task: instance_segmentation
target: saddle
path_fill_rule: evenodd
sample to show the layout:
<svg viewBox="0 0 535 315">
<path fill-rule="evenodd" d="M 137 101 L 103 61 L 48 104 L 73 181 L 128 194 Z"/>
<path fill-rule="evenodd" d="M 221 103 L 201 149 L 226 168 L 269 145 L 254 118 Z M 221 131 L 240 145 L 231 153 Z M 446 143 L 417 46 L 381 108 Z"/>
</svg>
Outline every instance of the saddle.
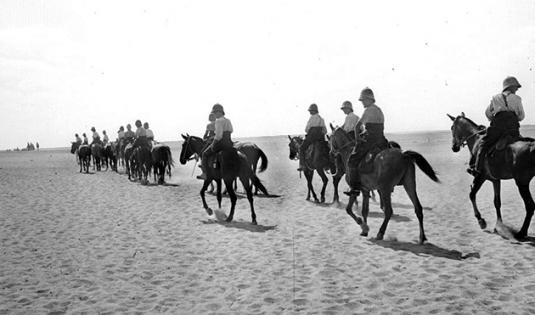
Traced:
<svg viewBox="0 0 535 315">
<path fill-rule="evenodd" d="M 377 154 L 385 149 L 378 146 L 374 146 L 371 150 L 368 151 L 359 164 L 359 171 L 364 174 L 365 173 L 372 173 L 374 170 L 374 160 Z"/>
<path fill-rule="evenodd" d="M 311 168 L 315 167 L 310 167 L 312 163 L 319 165 L 329 165 L 329 150 L 330 150 L 328 142 L 324 140 L 319 140 L 314 142 L 305 150 L 305 164 Z"/>
</svg>

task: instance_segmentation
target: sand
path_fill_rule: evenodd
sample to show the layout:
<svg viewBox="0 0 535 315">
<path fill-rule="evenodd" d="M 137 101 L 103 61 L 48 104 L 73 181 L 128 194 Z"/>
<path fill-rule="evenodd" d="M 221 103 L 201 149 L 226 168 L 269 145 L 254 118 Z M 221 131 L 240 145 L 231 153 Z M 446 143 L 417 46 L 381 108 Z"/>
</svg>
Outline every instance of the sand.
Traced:
<svg viewBox="0 0 535 315">
<path fill-rule="evenodd" d="M 489 226 L 483 231 L 473 216 L 468 196 L 471 179 L 465 172 L 468 152 L 452 153 L 450 136 L 445 133 L 392 135 L 403 147 L 423 154 L 439 174 L 442 184 L 435 184 L 419 170 L 417 181 L 418 193 L 423 206 L 428 245 L 418 245 L 418 224 L 411 203 L 401 187 L 393 194 L 394 214 L 383 241 L 373 240 L 384 217 L 377 203 L 371 203 L 370 237 L 360 237 L 360 228 L 343 210 L 348 199 L 342 194 L 342 204 L 317 204 L 306 201 L 306 181 L 297 174 L 297 162 L 288 160 L 287 137 L 249 139 L 258 144 L 269 156 L 269 168 L 260 177 L 270 192 L 281 196 L 277 198 L 255 197 L 258 226 L 251 225 L 247 199 L 239 198 L 234 223 L 221 222 L 229 210 L 229 198 L 223 198 L 223 210 L 210 218 L 203 209 L 199 195 L 201 182 L 192 177 L 193 163 L 178 165 L 179 146 L 172 146 L 176 164 L 168 186 L 143 185 L 128 181 L 126 176 L 109 171 L 81 175 L 69 150 L 44 150 L 37 152 L 0 152 L 0 314 L 127 313 L 226 314 L 535 314 L 535 223 L 529 230 L 530 240 L 521 243 L 493 233 L 495 222 L 491 183 L 485 183 L 478 197 L 481 212 Z M 505 223 L 516 230 L 524 218 L 524 205 L 512 181 L 502 183 L 502 210 Z M 333 189 L 330 183 L 327 190 L 327 201 L 332 201 Z M 216 207 L 215 196 L 208 195 L 209 205 Z M 321 180 L 315 176 L 315 185 L 318 192 Z"/>
</svg>

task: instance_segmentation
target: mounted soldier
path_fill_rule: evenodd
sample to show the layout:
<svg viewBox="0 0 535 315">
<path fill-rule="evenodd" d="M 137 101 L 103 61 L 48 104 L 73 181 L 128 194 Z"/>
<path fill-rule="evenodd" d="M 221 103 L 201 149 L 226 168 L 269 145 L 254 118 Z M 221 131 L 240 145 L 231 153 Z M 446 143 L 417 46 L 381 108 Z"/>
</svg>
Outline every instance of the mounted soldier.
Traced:
<svg viewBox="0 0 535 315">
<path fill-rule="evenodd" d="M 127 130 L 124 134 L 124 136 L 126 143 L 133 143 L 135 139 L 136 135 L 131 129 L 131 125 L 129 124 L 127 124 Z"/>
<path fill-rule="evenodd" d="M 94 127 L 91 128 L 92 134 L 92 139 L 91 146 L 96 143 L 102 144 L 102 142 L 100 138 L 100 136 Z"/>
<path fill-rule="evenodd" d="M 475 177 L 482 173 L 484 166 L 483 160 L 493 145 L 497 143 L 501 138 L 506 137 L 510 138 L 508 142 L 514 142 L 520 138 L 519 128 L 520 128 L 519 122 L 523 120 L 525 116 L 521 97 L 515 94 L 521 86 L 515 77 L 509 76 L 503 82 L 503 92 L 492 97 L 490 104 L 485 111 L 487 117 L 490 122 L 490 126 L 486 129 L 486 133 L 480 142 L 479 149 L 474 159 L 470 161 L 470 168 L 466 171 Z"/>
<path fill-rule="evenodd" d="M 234 150 L 233 143 L 231 137 L 233 131 L 233 127 L 230 120 L 226 118 L 223 106 L 219 104 L 215 104 L 212 108 L 211 113 L 216 117 L 215 124 L 214 137 L 211 143 L 203 152 L 201 161 L 203 173 L 196 178 L 206 180 L 206 171 L 209 165 L 209 159 L 219 152 L 223 150 Z"/>
<path fill-rule="evenodd" d="M 211 141 L 215 135 L 215 124 L 216 116 L 212 113 L 210 113 L 208 118 L 209 122 L 206 127 L 205 133 L 203 136 L 203 140 L 207 141 Z"/>
<path fill-rule="evenodd" d="M 104 146 L 106 146 L 109 141 L 109 138 L 105 130 L 103 130 L 102 133 L 103 133 L 103 137 L 102 141 Z"/>
<path fill-rule="evenodd" d="M 146 131 L 147 140 L 148 140 L 150 146 L 152 147 L 152 146 L 154 139 L 154 135 L 153 131 L 149 128 L 149 123 L 147 122 L 146 121 L 143 125 L 143 126 Z"/>
<path fill-rule="evenodd" d="M 346 116 L 344 123 L 341 127 L 348 135 L 351 139 L 355 140 L 355 128 L 360 118 L 355 114 L 354 115 L 352 104 L 350 101 L 344 101 L 342 106 L 341 109 L 344 113 Z"/>
<path fill-rule="evenodd" d="M 150 150 L 150 145 L 149 145 L 145 127 L 144 129 L 140 120 L 136 120 L 135 125 L 137 128 L 135 134 L 135 139 L 134 144 L 133 142 L 134 147 L 142 147 L 149 148 Z"/>
<path fill-rule="evenodd" d="M 377 153 L 388 148 L 388 142 L 384 136 L 384 116 L 381 109 L 375 103 L 374 93 L 370 88 L 366 87 L 361 92 L 359 99 L 362 103 L 365 109 L 360 119 L 356 125 L 354 130 L 357 143 L 349 159 L 348 169 L 351 190 L 347 194 L 358 194 L 361 186 L 360 175 L 362 171 L 360 164 L 370 152 Z M 364 132 L 361 131 L 364 126 Z"/>
<path fill-rule="evenodd" d="M 84 132 L 83 134 L 83 143 L 81 144 L 88 145 L 88 143 L 89 145 L 87 136 Z"/>
<path fill-rule="evenodd" d="M 319 114 L 318 106 L 315 104 L 311 104 L 308 109 L 310 117 L 305 128 L 305 138 L 299 149 L 299 166 L 298 171 L 304 171 L 306 167 L 305 164 L 305 157 L 306 151 L 309 146 L 315 142 L 325 141 L 325 137 L 327 130 L 324 120 Z"/>
</svg>

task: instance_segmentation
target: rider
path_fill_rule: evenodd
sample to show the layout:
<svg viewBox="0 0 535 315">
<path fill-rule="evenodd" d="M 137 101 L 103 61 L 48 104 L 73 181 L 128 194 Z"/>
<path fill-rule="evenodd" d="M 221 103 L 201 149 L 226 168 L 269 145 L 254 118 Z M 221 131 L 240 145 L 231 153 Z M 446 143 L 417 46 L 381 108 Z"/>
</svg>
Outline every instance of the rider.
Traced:
<svg viewBox="0 0 535 315">
<path fill-rule="evenodd" d="M 75 137 L 75 142 L 78 146 L 82 144 L 82 140 L 76 132 Z"/>
<path fill-rule="evenodd" d="M 91 146 L 96 143 L 98 143 L 102 144 L 102 142 L 100 138 L 100 135 L 96 131 L 95 127 L 93 127 L 91 128 L 92 134 L 92 139 Z"/>
<path fill-rule="evenodd" d="M 109 141 L 108 135 L 107 134 L 105 130 L 103 130 L 102 133 L 103 133 L 103 137 L 102 141 L 104 146 L 106 146 L 106 145 Z"/>
<path fill-rule="evenodd" d="M 150 147 L 147 139 L 146 130 L 144 129 L 140 120 L 136 120 L 135 125 L 137 128 L 135 134 L 136 138 L 133 145 L 136 147 L 140 146 L 141 147 L 145 147 L 149 148 Z"/>
<path fill-rule="evenodd" d="M 361 187 L 359 165 L 363 158 L 367 155 L 369 151 L 375 148 L 384 149 L 388 148 L 388 143 L 384 135 L 384 116 L 381 110 L 375 103 L 375 99 L 373 91 L 368 86 L 361 91 L 359 99 L 362 103 L 365 109 L 360 119 L 355 127 L 355 136 L 357 140 L 357 144 L 354 149 L 349 159 L 348 170 L 350 181 L 350 186 L 351 190 L 345 194 L 358 194 Z M 361 134 L 362 127 L 366 130 Z"/>
<path fill-rule="evenodd" d="M 299 152 L 299 166 L 298 171 L 303 171 L 305 168 L 305 154 L 306 150 L 313 142 L 318 141 L 324 141 L 327 130 L 325 123 L 323 119 L 319 114 L 318 107 L 316 104 L 311 104 L 308 109 L 311 116 L 310 117 L 305 128 L 306 135 L 304 140 L 300 147 Z"/>
<path fill-rule="evenodd" d="M 352 105 L 350 101 L 344 101 L 342 106 L 341 109 L 346 115 L 346 117 L 344 123 L 341 128 L 347 133 L 350 138 L 354 140 L 355 138 L 355 133 L 354 131 L 357 124 L 359 120 L 359 117 L 355 114 L 354 114 Z"/>
<path fill-rule="evenodd" d="M 202 154 L 202 159 L 201 161 L 203 173 L 196 178 L 206 180 L 206 172 L 208 165 L 208 160 L 210 157 L 223 150 L 228 150 L 233 149 L 233 143 L 231 139 L 231 133 L 233 132 L 233 128 L 230 120 L 226 118 L 223 106 L 219 104 L 213 105 L 211 113 L 215 115 L 215 133 L 213 141 L 208 147 Z"/>
<path fill-rule="evenodd" d="M 474 164 L 471 163 L 470 167 L 467 171 L 472 175 L 476 176 L 482 173 L 484 166 L 483 159 L 492 145 L 496 143 L 501 137 L 508 135 L 514 138 L 520 137 L 519 129 L 520 127 L 519 122 L 523 120 L 525 116 L 521 98 L 514 93 L 522 86 L 515 77 L 510 76 L 504 79 L 502 93 L 495 95 L 491 100 L 490 104 L 486 109 L 485 113 L 490 122 L 490 127 L 487 128 L 486 133 L 480 142 L 480 149 L 477 151 Z"/>
<path fill-rule="evenodd" d="M 86 134 L 84 132 L 83 134 L 83 145 L 88 145 L 88 139 Z"/>
<path fill-rule="evenodd" d="M 146 134 L 148 142 L 151 148 L 152 148 L 152 144 L 154 140 L 154 135 L 152 130 L 150 129 L 149 128 L 149 123 L 147 122 L 146 121 L 143 125 L 144 129 L 146 130 Z"/>
<path fill-rule="evenodd" d="M 133 142 L 134 139 L 136 135 L 131 129 L 131 125 L 129 124 L 127 124 L 127 130 L 124 134 L 124 137 L 127 142 Z"/>
<path fill-rule="evenodd" d="M 203 136 L 203 140 L 207 141 L 211 141 L 215 135 L 215 124 L 216 116 L 212 113 L 210 113 L 208 119 L 210 122 L 207 124 L 205 133 Z"/>
</svg>

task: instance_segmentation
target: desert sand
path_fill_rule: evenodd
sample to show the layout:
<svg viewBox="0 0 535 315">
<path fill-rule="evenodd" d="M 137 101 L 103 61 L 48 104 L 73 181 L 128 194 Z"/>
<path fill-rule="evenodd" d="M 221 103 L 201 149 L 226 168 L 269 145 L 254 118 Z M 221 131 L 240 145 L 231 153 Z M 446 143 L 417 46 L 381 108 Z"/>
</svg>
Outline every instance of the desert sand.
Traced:
<svg viewBox="0 0 535 315">
<path fill-rule="evenodd" d="M 439 174 L 441 184 L 434 183 L 417 169 L 417 190 L 424 209 L 424 223 L 428 240 L 427 245 L 418 245 L 418 225 L 412 205 L 401 186 L 393 194 L 394 214 L 383 241 L 374 240 L 383 217 L 378 203 L 371 204 L 369 237 L 359 237 L 361 230 L 345 212 L 346 195 L 341 194 L 341 204 L 332 204 L 333 189 L 330 181 L 327 191 L 327 205 L 305 201 L 306 181 L 296 172 L 297 162 L 288 160 L 287 136 L 247 139 L 258 144 L 269 157 L 268 170 L 258 175 L 274 198 L 255 197 L 258 226 L 251 225 L 249 207 L 241 189 L 234 222 L 226 223 L 220 220 L 229 210 L 229 199 L 224 197 L 222 212 L 210 218 L 203 209 L 199 195 L 201 182 L 191 175 L 200 173 L 193 162 L 179 166 L 180 145 L 172 144 L 175 166 L 168 186 L 144 185 L 129 181 L 125 175 L 107 171 L 80 174 L 73 155 L 66 149 L 0 153 L 0 314 L 157 313 L 188 314 L 535 314 L 535 223 L 530 227 L 528 240 L 522 243 L 494 233 L 495 219 L 492 185 L 486 182 L 478 196 L 480 209 L 489 226 L 483 231 L 473 216 L 468 194 L 472 177 L 465 172 L 469 152 L 452 153 L 449 132 L 390 134 L 390 139 L 423 155 Z M 502 182 L 502 211 L 505 224 L 514 229 L 519 229 L 525 212 L 523 203 L 512 181 Z M 209 205 L 216 207 L 215 195 L 208 195 Z M 535 129 L 522 132 L 527 136 L 535 136 Z M 315 176 L 315 187 L 319 192 L 320 180 Z M 339 191 L 347 189 L 344 182 Z"/>
</svg>

